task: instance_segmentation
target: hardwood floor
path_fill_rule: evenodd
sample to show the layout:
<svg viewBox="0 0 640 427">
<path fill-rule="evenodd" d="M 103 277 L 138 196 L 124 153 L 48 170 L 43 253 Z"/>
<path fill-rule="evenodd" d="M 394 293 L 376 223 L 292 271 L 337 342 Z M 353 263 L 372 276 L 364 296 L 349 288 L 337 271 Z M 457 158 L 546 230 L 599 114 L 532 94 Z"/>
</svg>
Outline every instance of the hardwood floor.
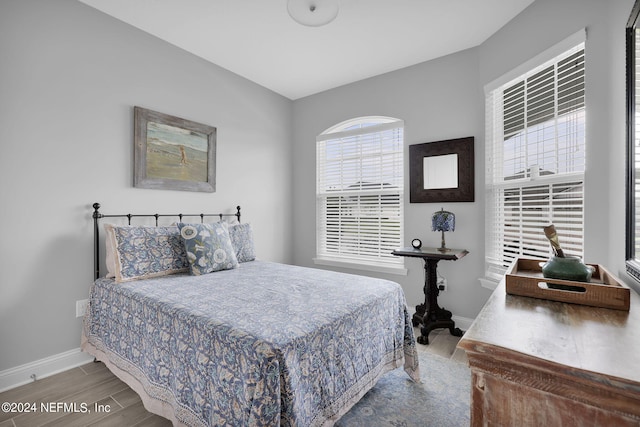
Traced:
<svg viewBox="0 0 640 427">
<path fill-rule="evenodd" d="M 139 396 L 109 371 L 102 363 L 90 363 L 80 367 L 10 390 L 0 394 L 0 402 L 19 404 L 29 403 L 36 405 L 36 411 L 16 413 L 0 411 L 0 427 L 77 426 L 112 426 L 116 427 L 129 426 L 133 427 L 172 426 L 170 421 L 146 411 Z M 451 336 L 447 329 L 431 331 L 429 345 L 418 345 L 419 351 L 434 354 L 466 364 L 467 360 L 464 351 L 455 349 L 460 338 Z M 42 411 L 41 404 L 47 405 L 49 412 Z M 420 332 L 416 329 L 416 337 Z"/>
</svg>

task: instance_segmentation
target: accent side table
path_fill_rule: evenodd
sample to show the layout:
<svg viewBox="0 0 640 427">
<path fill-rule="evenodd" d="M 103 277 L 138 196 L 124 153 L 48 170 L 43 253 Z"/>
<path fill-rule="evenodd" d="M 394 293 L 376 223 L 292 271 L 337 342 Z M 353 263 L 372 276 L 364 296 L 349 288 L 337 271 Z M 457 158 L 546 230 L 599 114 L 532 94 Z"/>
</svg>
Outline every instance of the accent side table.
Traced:
<svg viewBox="0 0 640 427">
<path fill-rule="evenodd" d="M 464 249 L 451 249 L 446 252 L 442 252 L 435 248 L 425 248 L 415 249 L 411 247 L 394 250 L 392 254 L 398 256 L 420 258 L 424 261 L 425 277 L 425 282 L 423 290 L 425 297 L 425 303 L 417 306 L 416 311 L 412 318 L 413 326 L 422 325 L 421 330 L 421 335 L 417 339 L 418 343 L 423 344 L 429 344 L 428 334 L 434 329 L 443 328 L 448 328 L 452 336 L 462 336 L 464 332 L 455 326 L 455 322 L 452 319 L 452 313 L 439 306 L 437 299 L 439 292 L 437 285 L 437 263 L 441 260 L 448 260 L 455 261 L 467 255 L 468 251 Z"/>
</svg>

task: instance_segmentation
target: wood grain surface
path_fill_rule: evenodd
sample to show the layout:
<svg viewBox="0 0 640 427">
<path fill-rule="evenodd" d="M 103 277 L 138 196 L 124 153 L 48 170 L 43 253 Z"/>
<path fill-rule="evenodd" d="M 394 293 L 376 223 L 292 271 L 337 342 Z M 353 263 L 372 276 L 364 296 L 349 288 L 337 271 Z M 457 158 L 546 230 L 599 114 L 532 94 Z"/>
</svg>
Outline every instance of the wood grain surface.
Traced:
<svg viewBox="0 0 640 427">
<path fill-rule="evenodd" d="M 504 280 L 494 292 L 479 315 L 457 346 L 465 350 L 472 373 L 472 396 L 471 415 L 472 425 L 512 425 L 583 426 L 640 425 L 640 300 L 636 292 L 631 292 L 631 304 L 629 312 L 506 294 Z"/>
</svg>

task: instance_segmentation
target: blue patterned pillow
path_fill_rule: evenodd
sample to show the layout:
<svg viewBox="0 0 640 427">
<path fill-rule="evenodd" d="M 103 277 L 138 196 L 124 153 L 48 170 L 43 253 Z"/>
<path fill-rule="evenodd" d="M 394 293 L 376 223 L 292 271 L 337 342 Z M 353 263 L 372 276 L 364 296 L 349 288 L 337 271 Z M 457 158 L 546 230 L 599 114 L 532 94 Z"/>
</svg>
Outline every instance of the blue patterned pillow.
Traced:
<svg viewBox="0 0 640 427">
<path fill-rule="evenodd" d="M 115 277 L 116 282 L 123 282 L 184 272 L 188 271 L 189 265 L 183 243 L 177 227 L 173 226 L 118 226 L 111 224 L 105 224 L 107 248 L 111 249 L 111 253 L 107 255 L 108 263 L 111 262 L 109 269 Z"/>
<path fill-rule="evenodd" d="M 201 275 L 217 271 L 236 268 L 238 266 L 238 262 L 232 246 L 228 230 L 226 224 L 220 222 L 211 224 L 191 224 L 179 223 L 178 227 L 183 240 L 192 275 Z"/>
<path fill-rule="evenodd" d="M 229 232 L 232 244 L 239 263 L 256 260 L 256 256 L 251 225 L 248 223 L 238 224 L 229 226 Z"/>
</svg>

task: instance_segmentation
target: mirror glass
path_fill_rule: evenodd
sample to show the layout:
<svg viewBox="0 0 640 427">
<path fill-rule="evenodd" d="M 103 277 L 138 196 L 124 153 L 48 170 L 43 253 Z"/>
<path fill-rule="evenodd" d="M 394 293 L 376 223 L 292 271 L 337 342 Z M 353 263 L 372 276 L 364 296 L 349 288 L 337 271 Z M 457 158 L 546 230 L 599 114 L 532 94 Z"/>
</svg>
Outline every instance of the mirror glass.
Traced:
<svg viewBox="0 0 640 427">
<path fill-rule="evenodd" d="M 640 79 L 640 29 L 638 29 L 638 16 L 640 9 L 640 0 L 636 0 L 627 25 L 626 35 L 627 51 L 626 65 L 627 85 L 627 201 L 626 206 L 627 210 L 626 221 L 626 263 L 627 271 L 631 276 L 640 281 L 640 139 L 640 120 L 638 116 L 640 112 L 640 94 L 638 90 Z"/>
<path fill-rule="evenodd" d="M 458 154 L 449 154 L 447 155 L 443 155 L 427 157 L 423 157 L 423 171 L 424 175 L 423 182 L 424 189 L 435 189 L 458 188 Z"/>
</svg>

